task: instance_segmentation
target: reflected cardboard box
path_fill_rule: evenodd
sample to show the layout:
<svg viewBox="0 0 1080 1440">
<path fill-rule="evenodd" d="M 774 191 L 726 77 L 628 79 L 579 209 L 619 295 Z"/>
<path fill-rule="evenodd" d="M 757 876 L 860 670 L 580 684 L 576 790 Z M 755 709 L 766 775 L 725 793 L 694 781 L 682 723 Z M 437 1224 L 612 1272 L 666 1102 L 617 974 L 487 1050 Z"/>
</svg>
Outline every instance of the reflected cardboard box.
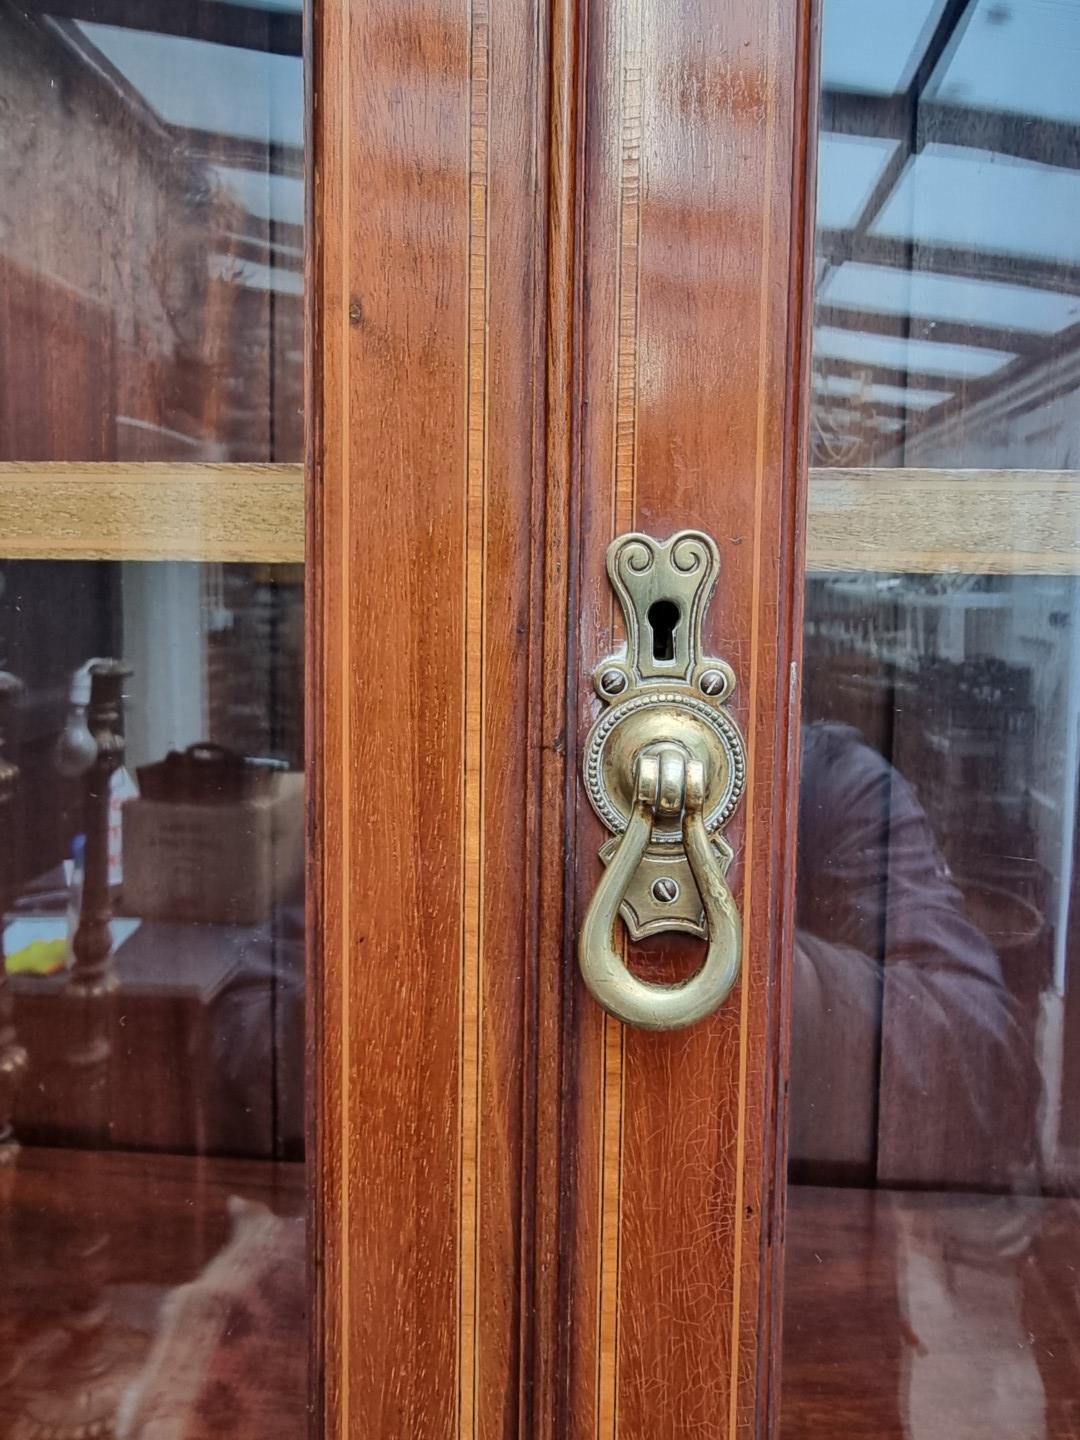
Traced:
<svg viewBox="0 0 1080 1440">
<path fill-rule="evenodd" d="M 219 791 L 213 798 L 193 792 L 189 785 L 184 799 L 145 782 L 145 772 L 140 772 L 141 797 L 128 801 L 123 810 L 124 910 L 143 919 L 229 925 L 257 925 L 266 920 L 274 906 L 299 891 L 304 865 L 303 774 L 264 772 L 257 784 L 228 798 Z"/>
</svg>

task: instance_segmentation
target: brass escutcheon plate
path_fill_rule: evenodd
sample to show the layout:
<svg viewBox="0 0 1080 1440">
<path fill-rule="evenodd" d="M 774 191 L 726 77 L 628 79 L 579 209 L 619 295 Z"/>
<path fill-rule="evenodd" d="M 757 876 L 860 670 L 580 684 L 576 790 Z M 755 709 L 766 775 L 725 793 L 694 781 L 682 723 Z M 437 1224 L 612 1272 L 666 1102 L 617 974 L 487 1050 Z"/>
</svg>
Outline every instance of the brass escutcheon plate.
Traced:
<svg viewBox="0 0 1080 1440">
<path fill-rule="evenodd" d="M 719 553 L 713 540 L 702 532 L 684 531 L 662 542 L 636 532 L 621 537 L 608 549 L 607 571 L 623 612 L 627 638 L 626 649 L 605 659 L 595 670 L 595 686 L 605 706 L 588 733 L 583 756 L 583 777 L 591 805 L 612 836 L 599 853 L 606 865 L 614 854 L 633 808 L 635 761 L 642 752 L 659 741 L 677 746 L 689 759 L 702 762 L 706 778 L 704 824 L 722 872 L 726 875 L 734 854 L 721 833 L 738 806 L 746 785 L 746 749 L 738 726 L 724 704 L 736 686 L 731 666 L 702 652 L 700 627 L 719 573 Z M 681 817 L 656 816 L 649 845 L 627 889 L 619 912 L 635 940 L 669 929 L 705 936 L 704 908 L 686 858 Z"/>
</svg>

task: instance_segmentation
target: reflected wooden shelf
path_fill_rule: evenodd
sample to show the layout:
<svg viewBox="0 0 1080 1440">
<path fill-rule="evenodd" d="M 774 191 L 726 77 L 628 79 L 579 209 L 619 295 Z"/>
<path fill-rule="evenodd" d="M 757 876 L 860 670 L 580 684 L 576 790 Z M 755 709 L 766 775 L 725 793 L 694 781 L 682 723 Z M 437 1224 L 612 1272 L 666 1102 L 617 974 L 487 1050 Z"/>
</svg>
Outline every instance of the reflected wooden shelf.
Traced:
<svg viewBox="0 0 1080 1440">
<path fill-rule="evenodd" d="M 236 561 L 291 564 L 303 561 L 305 477 L 299 464 L 105 463 L 0 463 L 0 558 Z M 982 471 L 902 469 L 814 469 L 810 473 L 807 567 L 811 572 L 1002 573 L 1080 574 L 1080 473 L 1063 471 Z"/>
<path fill-rule="evenodd" d="M 1080 474 L 1068 471 L 876 469 L 818 469 L 810 471 L 807 568 L 811 572 L 1025 573 L 1054 574 L 1080 573 Z"/>
<path fill-rule="evenodd" d="M 1080 1368 L 1075 1280 L 1080 1254 L 1074 1199 L 788 1186 L 779 1440 L 908 1440 L 918 1436 L 946 1440 L 961 1434 L 995 1436 L 1037 1435 L 1052 1440 L 1074 1435 Z M 1039 1424 L 1030 1428 L 1020 1418 L 1031 1395 L 1038 1398 Z M 983 1394 L 989 1398 L 970 1426 L 965 1424 Z M 1017 1397 L 1016 1425 L 1009 1424 L 1009 1396 Z M 930 1415 L 926 1428 L 912 1417 Z"/>
<path fill-rule="evenodd" d="M 294 1440 L 306 1431 L 303 1361 L 307 1340 L 305 1315 L 300 1305 L 281 1307 L 278 1327 L 267 1328 L 243 1306 L 245 1274 L 265 1251 L 249 1241 L 244 1249 L 231 1246 L 229 1270 L 217 1272 L 216 1306 L 205 1300 L 197 1311 L 202 1348 L 190 1346 L 190 1331 L 173 1332 L 170 1364 L 149 1368 L 153 1338 L 169 1328 L 163 1304 L 171 1295 L 179 1305 L 176 1287 L 193 1283 L 231 1241 L 236 1196 L 287 1217 L 304 1213 L 305 1175 L 303 1164 L 147 1153 L 97 1152 L 24 1146 L 11 1170 L 0 1219 L 0 1251 L 5 1259 L 3 1299 L 7 1341 L 34 1357 L 55 1331 L 71 1286 L 61 1267 L 106 1215 L 113 1238 L 99 1261 L 109 1280 L 110 1318 L 118 1317 L 141 1372 L 141 1383 L 160 1399 L 163 1426 L 174 1435 L 208 1434 L 208 1428 L 190 1429 L 203 1388 L 228 1373 L 239 1402 L 250 1385 L 266 1383 L 263 1371 L 251 1374 L 238 1362 L 241 1355 L 275 1371 L 277 1411 L 259 1413 L 260 1423 L 228 1429 L 251 1440 Z M 0 1436 L 53 1434 L 28 1423 L 49 1375 L 30 1363 L 17 1372 L 17 1383 L 0 1386 Z M 305 1260 L 300 1230 L 293 1226 L 277 1233 L 275 1297 L 297 1294 Z M 248 1317 L 241 1346 L 220 1337 L 221 1294 L 232 1299 L 226 1315 Z M 108 1371 L 86 1370 L 87 1402 L 96 1386 L 109 1387 Z M 215 1342 L 228 1350 L 231 1364 L 210 1370 Z M 79 1204 L 79 1186 L 93 1185 L 93 1203 Z"/>
<path fill-rule="evenodd" d="M 8 559 L 194 560 L 293 563 L 303 560 L 304 522 L 304 489 L 302 465 L 123 463 L 0 463 L 0 555 Z"/>
</svg>

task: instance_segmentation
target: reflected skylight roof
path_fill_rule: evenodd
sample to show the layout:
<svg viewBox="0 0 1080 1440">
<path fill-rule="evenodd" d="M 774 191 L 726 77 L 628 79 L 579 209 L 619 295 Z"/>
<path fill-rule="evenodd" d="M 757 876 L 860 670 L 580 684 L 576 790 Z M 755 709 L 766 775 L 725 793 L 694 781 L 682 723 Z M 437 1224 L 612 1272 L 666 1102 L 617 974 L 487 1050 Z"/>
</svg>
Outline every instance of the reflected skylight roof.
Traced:
<svg viewBox="0 0 1080 1440">
<path fill-rule="evenodd" d="M 844 228 L 853 225 L 859 217 L 896 145 L 893 141 L 872 137 L 842 135 L 824 132 L 820 135 L 818 179 L 818 225 L 830 228 Z"/>
<path fill-rule="evenodd" d="M 233 194 L 249 213 L 256 217 L 301 226 L 304 218 L 304 202 L 303 183 L 299 178 L 237 168 L 216 166 L 211 170 Z"/>
<path fill-rule="evenodd" d="M 830 273 L 817 292 L 825 304 L 843 306 L 863 311 L 979 325 L 993 325 L 1020 331 L 1050 334 L 1080 321 L 1080 296 L 934 273 L 923 270 L 906 271 L 898 268 L 846 262 Z"/>
<path fill-rule="evenodd" d="M 78 22 L 78 29 L 145 100 L 149 107 L 167 124 L 294 146 L 302 144 L 303 94 L 300 58 L 125 28 Z"/>
<path fill-rule="evenodd" d="M 1080 232 L 1075 219 L 1080 210 L 1080 172 L 1024 161 L 988 151 L 933 144 L 912 160 L 871 229 L 872 234 L 961 247 L 974 251 L 1036 256 L 1074 262 L 1080 257 Z"/>
<path fill-rule="evenodd" d="M 230 283 L 257 289 L 271 289 L 278 293 L 297 295 L 303 294 L 303 275 L 299 271 L 268 266 L 264 264 L 217 253 L 209 257 L 211 274 Z"/>
<path fill-rule="evenodd" d="M 906 418 L 885 417 L 860 409 L 851 409 L 830 402 L 827 413 L 830 424 L 834 425 L 843 424 L 848 425 L 855 424 L 885 433 L 901 430 L 905 427 Z"/>
<path fill-rule="evenodd" d="M 904 406 L 913 409 L 929 409 L 942 402 L 951 398 L 953 391 L 918 389 L 880 384 L 865 385 L 854 379 L 842 376 L 814 376 L 813 389 L 821 393 L 846 397 L 859 397 L 867 401 Z"/>
<path fill-rule="evenodd" d="M 953 47 L 945 54 L 926 92 L 928 97 L 979 109 L 1002 110 L 1080 123 L 1080 4 L 1073 0 L 976 0 Z"/>
<path fill-rule="evenodd" d="M 961 378 L 976 378 L 993 372 L 1013 358 L 1010 353 L 978 347 L 877 335 L 825 326 L 814 331 L 814 356 L 847 360 L 854 362 Z"/>
<path fill-rule="evenodd" d="M 821 79 L 824 86 L 876 93 L 892 93 L 902 90 L 909 82 L 924 48 L 929 33 L 940 15 L 945 0 L 830 0 L 823 8 Z"/>
<path fill-rule="evenodd" d="M 1080 308 L 1080 0 L 827 0 L 823 7 L 822 71 L 824 121 L 836 129 L 820 136 L 815 351 L 819 405 L 829 396 L 830 424 L 844 404 L 860 410 L 858 453 L 891 453 L 892 438 L 868 436 L 873 403 L 950 414 L 966 383 L 979 382 L 980 395 L 1010 386 L 1010 416 L 1048 406 L 1074 381 Z M 951 453 L 957 443 L 984 453 L 974 432 L 966 439 L 920 426 L 920 457 Z M 854 137 L 861 132 L 897 148 L 879 152 L 876 165 Z M 1046 425 L 1066 426 L 1058 405 Z M 906 391 L 904 378 L 918 380 L 924 390 Z"/>
</svg>

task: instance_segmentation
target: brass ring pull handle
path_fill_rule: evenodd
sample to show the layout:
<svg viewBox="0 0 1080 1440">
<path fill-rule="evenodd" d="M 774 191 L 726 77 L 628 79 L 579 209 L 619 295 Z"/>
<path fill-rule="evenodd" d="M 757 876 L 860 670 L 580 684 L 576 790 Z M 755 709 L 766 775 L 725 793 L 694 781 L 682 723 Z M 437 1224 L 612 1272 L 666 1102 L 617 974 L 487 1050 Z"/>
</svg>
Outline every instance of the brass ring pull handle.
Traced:
<svg viewBox="0 0 1080 1440">
<path fill-rule="evenodd" d="M 746 754 L 738 724 L 725 705 L 737 683 L 730 665 L 703 652 L 700 628 L 721 567 L 716 543 L 701 531 L 684 531 L 663 542 L 639 533 L 620 536 L 608 549 L 607 570 L 624 615 L 627 645 L 598 665 L 593 681 L 603 706 L 584 744 L 583 776 L 590 803 L 611 835 L 599 853 L 607 869 L 587 910 L 579 947 L 580 966 L 587 988 L 605 1010 L 626 1023 L 649 1029 L 682 1028 L 706 1017 L 722 1004 L 737 981 L 741 960 L 741 919 L 726 877 L 735 855 L 723 832 L 737 809 L 746 784 Z M 615 931 L 620 916 L 634 941 L 667 930 L 682 930 L 707 940 L 704 965 L 689 981 L 675 985 L 652 984 L 634 976 L 624 963 Z"/>
<path fill-rule="evenodd" d="M 595 999 L 609 1013 L 625 1023 L 644 1029 L 665 1030 L 682 1028 L 707 1017 L 723 1004 L 739 976 L 741 953 L 741 921 L 706 829 L 703 814 L 706 786 L 703 764 L 673 746 L 659 746 L 637 756 L 634 806 L 629 821 L 587 911 L 580 942 L 579 959 L 584 980 Z M 627 969 L 616 943 L 615 926 L 629 886 L 649 847 L 655 820 L 681 812 L 686 855 L 704 907 L 707 936 L 706 962 L 692 978 L 677 985 L 660 985 L 640 980 Z"/>
</svg>

